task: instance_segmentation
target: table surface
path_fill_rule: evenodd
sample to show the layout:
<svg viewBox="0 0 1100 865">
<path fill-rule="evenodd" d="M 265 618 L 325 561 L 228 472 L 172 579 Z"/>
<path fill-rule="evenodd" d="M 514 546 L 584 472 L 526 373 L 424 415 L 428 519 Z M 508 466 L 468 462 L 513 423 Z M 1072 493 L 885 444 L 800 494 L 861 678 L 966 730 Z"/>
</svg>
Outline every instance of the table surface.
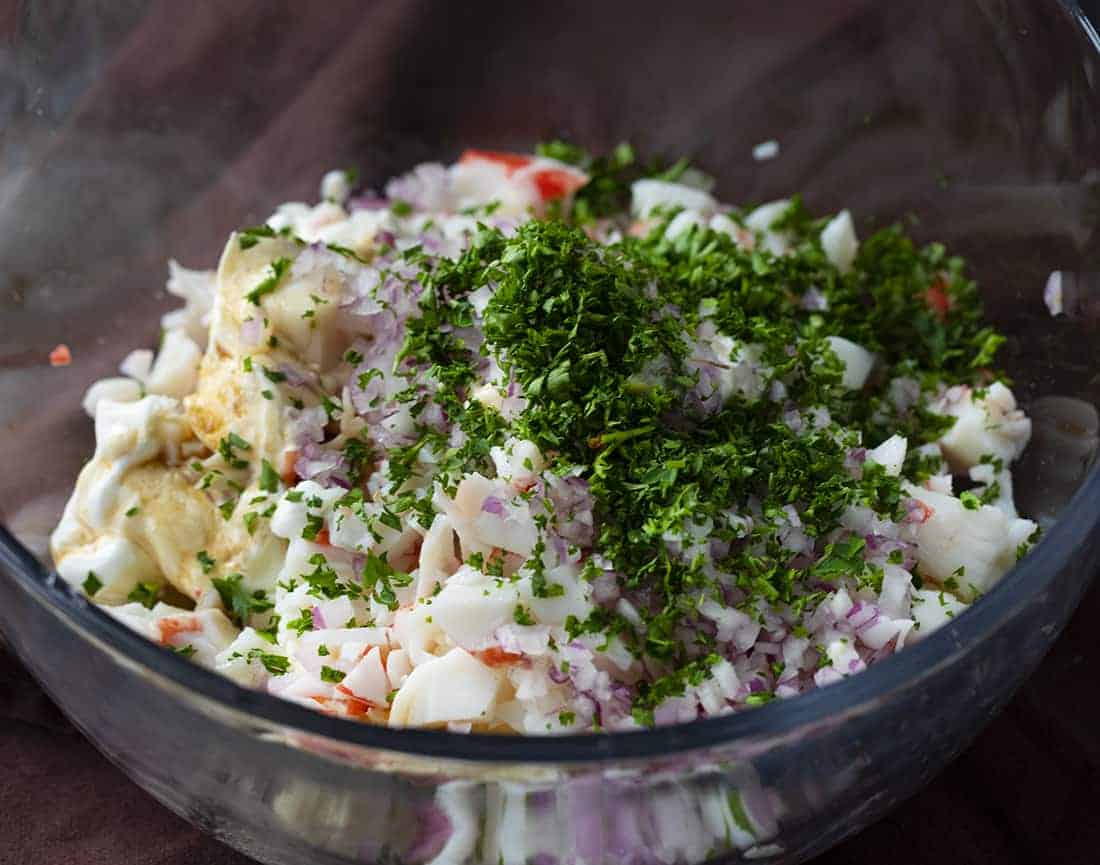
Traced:
<svg viewBox="0 0 1100 865">
<path fill-rule="evenodd" d="M 892 865 L 915 865 L 936 862 L 948 865 L 1075 865 L 1095 862 L 1100 843 L 1100 822 L 1093 816 L 1100 791 L 1100 698 L 1085 671 L 1100 667 L 1100 583 L 1090 591 L 1080 609 L 1039 670 L 977 741 L 926 789 L 876 825 L 816 860 L 814 865 L 880 865 L 885 850 Z M 51 865 L 243 865 L 253 861 L 212 840 L 166 810 L 129 781 L 76 732 L 13 657 L 0 650 L 0 806 L 0 863 Z"/>
</svg>

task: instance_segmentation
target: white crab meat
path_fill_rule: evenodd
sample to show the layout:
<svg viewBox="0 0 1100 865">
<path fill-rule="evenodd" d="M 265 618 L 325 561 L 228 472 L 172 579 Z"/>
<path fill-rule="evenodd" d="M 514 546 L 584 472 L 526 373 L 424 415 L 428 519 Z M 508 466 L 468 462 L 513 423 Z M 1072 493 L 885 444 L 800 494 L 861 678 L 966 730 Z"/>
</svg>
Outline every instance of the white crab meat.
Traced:
<svg viewBox="0 0 1100 865">
<path fill-rule="evenodd" d="M 669 210 L 680 208 L 698 213 L 713 213 L 717 206 L 715 199 L 703 190 L 683 184 L 653 179 L 643 179 L 633 183 L 631 187 L 631 211 L 636 217 L 646 218 L 659 208 Z"/>
<path fill-rule="evenodd" d="M 473 650 L 482 649 L 492 644 L 497 629 L 513 620 L 515 608 L 520 599 L 515 588 L 510 585 L 498 586 L 493 579 L 467 566 L 463 566 L 448 581 L 446 585 L 433 600 L 431 607 L 433 621 L 457 645 Z"/>
<path fill-rule="evenodd" d="M 142 397 L 142 386 L 138 381 L 127 377 L 108 377 L 94 383 L 88 388 L 82 401 L 82 407 L 89 417 L 94 418 L 98 404 L 105 401 L 125 403 L 135 402 Z"/>
<path fill-rule="evenodd" d="M 501 675 L 461 648 L 454 648 L 442 657 L 437 657 L 416 667 L 398 691 L 392 703 L 389 719 L 390 726 L 435 726 L 451 722 L 482 722 L 487 720 L 496 701 L 501 682 Z"/>
<path fill-rule="evenodd" d="M 866 456 L 867 460 L 883 466 L 887 475 L 895 477 L 900 476 L 907 452 L 907 438 L 895 434 L 876 447 L 868 451 Z"/>
<path fill-rule="evenodd" d="M 850 273 L 858 252 L 858 242 L 850 212 L 846 210 L 842 210 L 828 222 L 821 232 L 820 239 L 827 259 L 842 273 Z"/>
<path fill-rule="evenodd" d="M 383 665 L 381 649 L 377 646 L 371 648 L 366 654 L 346 676 L 341 684 L 355 695 L 377 706 L 385 706 L 388 694 L 392 687 Z"/>
<path fill-rule="evenodd" d="M 1031 421 L 1017 406 L 1014 395 L 1004 384 L 995 381 L 978 398 L 972 389 L 966 386 L 957 386 L 948 389 L 943 396 L 931 405 L 932 410 L 955 418 L 955 423 L 939 440 L 943 452 L 955 473 L 962 473 L 979 462 L 983 456 L 997 457 L 1007 463 L 1014 461 L 1020 456 L 1030 439 L 1032 426 Z"/>
<path fill-rule="evenodd" d="M 1011 519 L 1001 509 L 983 504 L 974 509 L 968 509 L 960 499 L 905 483 L 904 491 L 922 504 L 923 521 L 916 524 L 918 568 L 922 576 L 932 579 L 941 585 L 952 579 L 960 585 L 956 593 L 965 601 L 990 589 L 1016 562 L 1018 547 L 1030 537 L 1037 526 L 1028 519 Z"/>
<path fill-rule="evenodd" d="M 864 386 L 874 366 L 875 356 L 860 345 L 844 338 L 836 336 L 826 337 L 833 352 L 844 365 L 844 371 L 841 383 L 846 390 L 859 390 Z"/>
<path fill-rule="evenodd" d="M 181 398 L 193 392 L 196 388 L 199 368 L 202 357 L 202 352 L 198 344 L 181 330 L 171 330 L 166 332 L 155 361 L 144 384 L 149 393 Z"/>
<path fill-rule="evenodd" d="M 918 625 L 909 636 L 909 642 L 914 643 L 924 639 L 936 630 L 951 621 L 968 608 L 968 604 L 964 603 L 949 592 L 930 589 L 923 589 L 915 592 L 912 601 L 912 616 Z"/>
</svg>

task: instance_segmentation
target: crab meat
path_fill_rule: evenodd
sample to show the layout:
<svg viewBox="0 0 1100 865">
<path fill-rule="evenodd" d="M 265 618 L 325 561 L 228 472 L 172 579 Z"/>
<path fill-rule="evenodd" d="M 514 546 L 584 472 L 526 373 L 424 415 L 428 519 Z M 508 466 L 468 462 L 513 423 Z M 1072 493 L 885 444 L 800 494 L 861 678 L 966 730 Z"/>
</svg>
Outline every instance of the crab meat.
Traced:
<svg viewBox="0 0 1100 865">
<path fill-rule="evenodd" d="M 988 590 L 1015 564 L 1018 546 L 1028 540 L 1037 526 L 1028 519 L 1012 519 L 1001 509 L 986 505 L 969 510 L 960 499 L 905 483 L 904 490 L 930 512 L 928 518 L 915 525 L 918 548 L 918 568 L 921 574 L 941 584 L 953 579 L 960 585 L 957 593 L 961 599 L 968 600 Z"/>
<path fill-rule="evenodd" d="M 875 356 L 860 345 L 841 337 L 831 336 L 826 338 L 833 352 L 844 365 L 844 371 L 841 383 L 846 390 L 859 390 L 864 386 L 873 368 L 875 361 Z"/>
<path fill-rule="evenodd" d="M 451 722 L 480 722 L 486 720 L 496 701 L 501 682 L 502 675 L 479 661 L 471 654 L 460 648 L 454 648 L 441 657 L 436 657 L 415 668 L 400 688 L 392 704 L 389 719 L 390 726 L 434 726 Z"/>
<path fill-rule="evenodd" d="M 850 212 L 843 210 L 828 222 L 821 232 L 820 239 L 827 259 L 842 273 L 850 273 L 858 251 L 858 242 Z"/>
<path fill-rule="evenodd" d="M 1018 408 L 1013 393 L 1001 382 L 994 382 L 977 398 L 969 386 L 950 387 L 931 407 L 933 411 L 956 418 L 955 423 L 939 440 L 943 452 L 955 473 L 961 473 L 978 464 L 983 456 L 993 456 L 1007 463 L 1014 461 L 1020 456 L 1030 439 L 1032 427 L 1031 420 Z"/>
</svg>

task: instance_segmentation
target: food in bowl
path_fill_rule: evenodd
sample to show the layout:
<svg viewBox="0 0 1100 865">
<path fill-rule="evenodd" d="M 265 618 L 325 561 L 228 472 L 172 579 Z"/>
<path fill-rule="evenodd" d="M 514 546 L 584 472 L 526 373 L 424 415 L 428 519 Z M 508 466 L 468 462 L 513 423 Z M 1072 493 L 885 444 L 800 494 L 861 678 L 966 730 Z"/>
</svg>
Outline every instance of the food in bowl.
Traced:
<svg viewBox="0 0 1100 865">
<path fill-rule="evenodd" d="M 595 159 L 559 141 L 531 156 L 470 150 L 453 165 L 425 164 L 387 183 L 384 195 L 356 193 L 346 172 L 325 175 L 320 204 L 284 203 L 263 225 L 231 234 L 215 273 L 170 265 L 168 289 L 186 304 L 166 317 L 159 351 L 135 350 L 121 363 L 124 376 L 95 383 L 83 403 L 95 420 L 96 445 L 51 540 L 58 573 L 129 627 L 239 682 L 332 714 L 383 724 L 539 734 L 651 726 L 729 713 L 837 682 L 927 636 L 990 589 L 1034 541 L 1037 526 L 1014 510 L 1011 467 L 1028 442 L 1032 425 L 992 365 L 1001 337 L 983 322 L 977 287 L 939 244 L 918 248 L 895 226 L 859 242 L 850 213 L 815 219 L 796 197 L 742 209 L 719 203 L 693 168 L 640 167 L 627 146 Z"/>
</svg>

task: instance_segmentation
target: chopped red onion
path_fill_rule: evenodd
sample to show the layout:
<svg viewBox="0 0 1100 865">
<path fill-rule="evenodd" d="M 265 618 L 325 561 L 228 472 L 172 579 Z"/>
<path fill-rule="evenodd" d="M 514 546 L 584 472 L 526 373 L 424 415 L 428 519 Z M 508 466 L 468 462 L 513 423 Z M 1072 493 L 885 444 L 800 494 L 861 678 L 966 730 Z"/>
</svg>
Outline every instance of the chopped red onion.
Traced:
<svg viewBox="0 0 1100 865">
<path fill-rule="evenodd" d="M 487 496 L 481 505 L 481 511 L 499 516 L 504 515 L 504 504 L 502 500 L 494 496 Z"/>
<path fill-rule="evenodd" d="M 448 210 L 450 205 L 450 179 L 446 168 L 440 163 L 424 163 L 417 166 L 411 171 L 388 182 L 386 186 L 386 195 L 389 199 L 403 201 L 420 210 L 431 211 Z"/>
</svg>

